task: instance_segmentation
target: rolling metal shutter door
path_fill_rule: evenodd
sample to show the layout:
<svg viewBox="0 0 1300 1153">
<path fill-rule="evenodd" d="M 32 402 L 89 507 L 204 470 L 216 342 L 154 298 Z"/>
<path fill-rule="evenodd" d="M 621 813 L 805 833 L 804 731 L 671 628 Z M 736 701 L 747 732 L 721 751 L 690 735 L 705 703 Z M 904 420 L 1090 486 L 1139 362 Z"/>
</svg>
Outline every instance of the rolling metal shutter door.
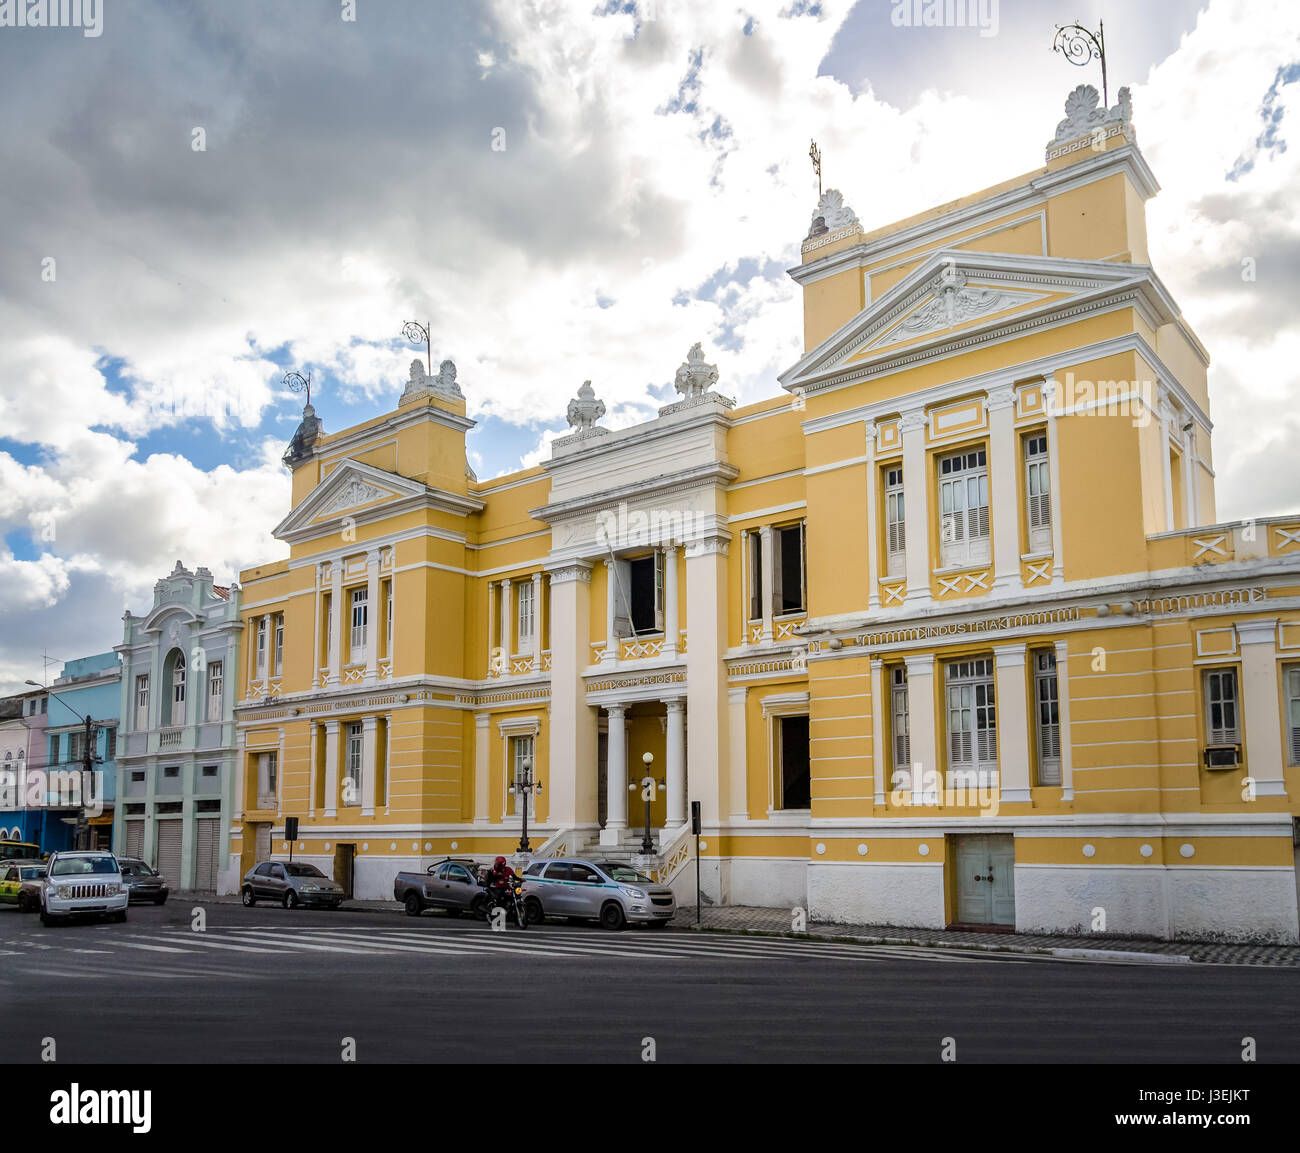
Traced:
<svg viewBox="0 0 1300 1153">
<path fill-rule="evenodd" d="M 218 867 L 218 835 L 220 823 L 220 818 L 204 818 L 196 821 L 197 838 L 195 889 L 210 891 L 215 890 Z"/>
<path fill-rule="evenodd" d="M 183 819 L 178 819 L 157 820 L 158 837 L 157 842 L 157 868 L 164 876 L 170 889 L 175 890 L 183 888 L 181 872 L 183 833 Z"/>
<path fill-rule="evenodd" d="M 125 837 L 126 843 L 125 856 L 140 859 L 142 855 L 144 835 L 144 820 L 139 819 L 125 821 Z"/>
</svg>

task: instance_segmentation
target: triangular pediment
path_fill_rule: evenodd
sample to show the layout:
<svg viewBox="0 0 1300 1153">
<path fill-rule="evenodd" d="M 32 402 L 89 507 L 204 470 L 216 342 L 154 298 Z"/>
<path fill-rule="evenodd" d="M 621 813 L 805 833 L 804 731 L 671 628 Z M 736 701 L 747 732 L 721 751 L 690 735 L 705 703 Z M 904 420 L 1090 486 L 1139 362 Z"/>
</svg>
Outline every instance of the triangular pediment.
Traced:
<svg viewBox="0 0 1300 1153">
<path fill-rule="evenodd" d="M 885 362 L 902 355 L 911 361 L 930 352 L 938 356 L 951 349 L 1000 338 L 1010 328 L 1069 316 L 1074 308 L 1144 286 L 1143 299 L 1151 306 L 1167 299 L 1147 266 L 1120 263 L 974 252 L 950 248 L 934 253 L 845 325 L 813 349 L 778 379 L 787 390 L 822 386 L 828 378 L 845 370 Z"/>
<path fill-rule="evenodd" d="M 275 537 L 292 543 L 337 531 L 346 519 L 359 523 L 398 513 L 413 507 L 434 507 L 461 515 L 477 511 L 483 504 L 474 498 L 442 491 L 406 477 L 348 458 L 338 463 L 325 478 L 274 530 Z"/>
</svg>

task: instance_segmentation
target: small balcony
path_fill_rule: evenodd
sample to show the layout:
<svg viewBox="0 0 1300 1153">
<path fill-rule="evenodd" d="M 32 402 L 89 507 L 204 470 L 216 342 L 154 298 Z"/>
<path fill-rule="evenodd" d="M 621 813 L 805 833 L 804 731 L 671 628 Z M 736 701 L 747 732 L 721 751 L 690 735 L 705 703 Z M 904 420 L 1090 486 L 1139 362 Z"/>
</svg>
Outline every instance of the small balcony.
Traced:
<svg viewBox="0 0 1300 1153">
<path fill-rule="evenodd" d="M 176 727 L 166 728 L 159 730 L 159 749 L 174 749 L 182 747 L 183 727 Z"/>
</svg>

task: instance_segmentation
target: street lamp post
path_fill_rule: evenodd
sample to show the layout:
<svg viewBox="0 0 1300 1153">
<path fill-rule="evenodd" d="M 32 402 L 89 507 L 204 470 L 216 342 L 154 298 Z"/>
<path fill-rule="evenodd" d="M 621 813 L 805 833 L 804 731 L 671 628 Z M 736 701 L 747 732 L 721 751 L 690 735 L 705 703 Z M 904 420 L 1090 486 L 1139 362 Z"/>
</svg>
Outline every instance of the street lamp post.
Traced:
<svg viewBox="0 0 1300 1153">
<path fill-rule="evenodd" d="M 93 741 L 96 727 L 90 717 L 81 715 L 56 693 L 35 681 L 28 679 L 25 684 L 40 688 L 58 700 L 71 712 L 82 719 L 84 723 L 84 734 L 82 758 L 82 777 L 75 834 L 76 848 L 84 850 L 88 826 L 86 816 L 85 793 L 90 784 L 93 767 Z"/>
<path fill-rule="evenodd" d="M 518 849 L 520 853 L 531 852 L 528 834 L 528 812 L 530 795 L 535 792 L 540 795 L 544 790 L 541 781 L 534 781 L 531 761 L 525 760 L 523 764 L 523 774 L 510 788 L 509 792 L 517 798 L 522 797 L 522 822 L 521 837 Z"/>
<path fill-rule="evenodd" d="M 654 848 L 651 836 L 651 824 L 650 807 L 651 799 L 656 784 L 662 787 L 665 783 L 663 779 L 656 781 L 652 774 L 653 754 L 647 751 L 642 758 L 645 769 L 645 774 L 641 781 L 641 785 L 644 802 L 644 829 L 641 847 L 642 853 L 648 855 L 652 853 Z M 635 791 L 637 784 L 629 785 L 629 791 Z"/>
</svg>

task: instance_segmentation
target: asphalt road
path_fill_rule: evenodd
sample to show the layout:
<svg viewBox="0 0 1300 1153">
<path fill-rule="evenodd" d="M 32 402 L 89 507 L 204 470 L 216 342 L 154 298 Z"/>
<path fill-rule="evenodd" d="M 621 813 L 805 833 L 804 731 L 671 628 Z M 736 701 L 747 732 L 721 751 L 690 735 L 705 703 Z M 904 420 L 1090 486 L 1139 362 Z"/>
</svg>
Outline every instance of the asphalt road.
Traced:
<svg viewBox="0 0 1300 1153">
<path fill-rule="evenodd" d="M 44 1038 L 55 1038 L 59 1062 L 339 1062 L 349 1037 L 363 1063 L 509 1059 L 640 1063 L 651 1038 L 656 1061 L 938 1062 L 945 1037 L 954 1039 L 958 1061 L 1241 1063 L 1242 1037 L 1254 1037 L 1260 1063 L 1300 1061 L 1300 1005 L 1294 972 L 1266 967 L 1096 963 L 919 948 L 867 946 L 638 929 L 617 933 L 562 923 L 494 933 L 483 923 L 428 913 L 419 919 L 370 913 L 208 905 L 206 932 L 191 930 L 191 903 L 173 901 L 163 908 L 133 907 L 127 924 L 87 923 L 46 928 L 35 917 L 0 908 L 0 1062 L 37 1062 Z"/>
</svg>

